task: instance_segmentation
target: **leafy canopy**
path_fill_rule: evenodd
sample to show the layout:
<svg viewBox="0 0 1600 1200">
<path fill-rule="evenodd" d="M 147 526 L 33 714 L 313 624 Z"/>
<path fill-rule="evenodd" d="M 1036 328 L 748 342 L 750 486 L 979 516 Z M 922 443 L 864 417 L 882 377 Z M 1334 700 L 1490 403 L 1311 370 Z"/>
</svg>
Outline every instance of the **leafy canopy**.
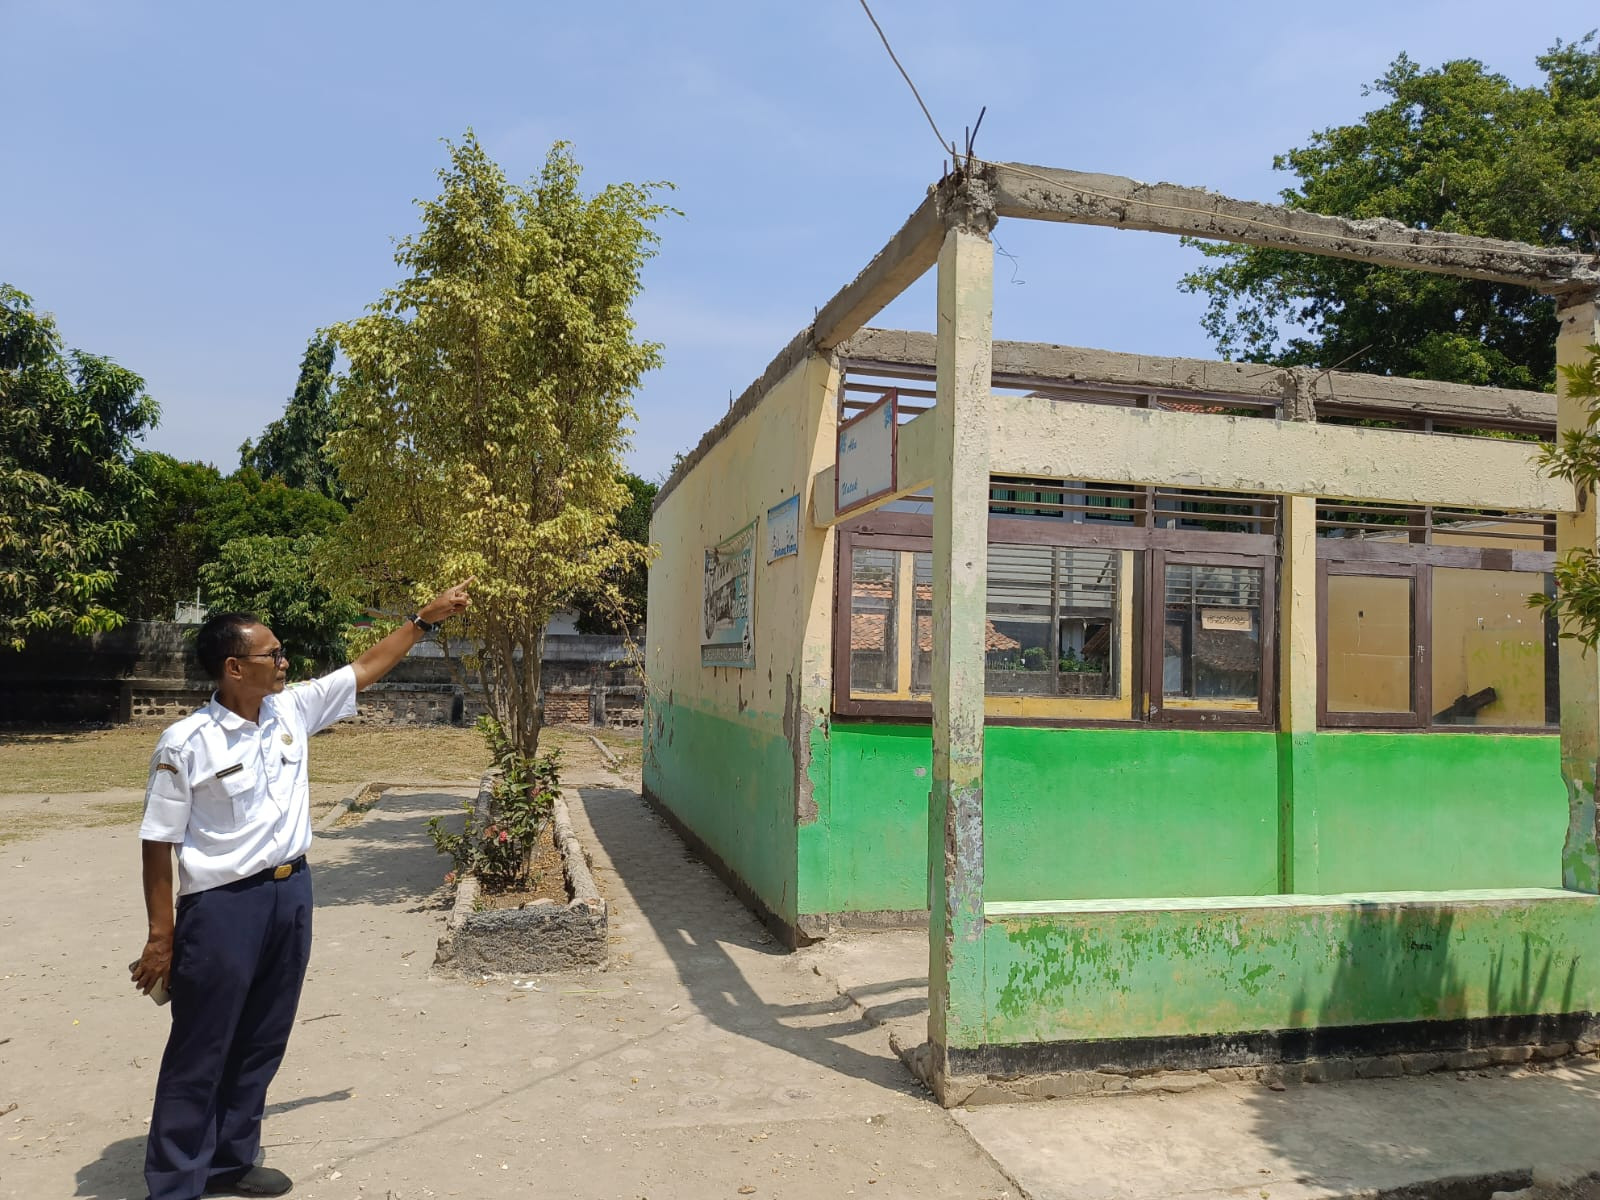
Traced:
<svg viewBox="0 0 1600 1200">
<path fill-rule="evenodd" d="M 1556 443 L 1541 448 L 1541 464 L 1549 474 L 1573 483 L 1592 504 L 1600 483 L 1600 381 L 1600 345 L 1587 346 L 1588 360 L 1560 366 L 1561 383 L 1566 395 L 1584 401 L 1588 417 L 1583 427 L 1564 430 Z M 1556 562 L 1554 571 L 1555 595 L 1532 594 L 1529 603 L 1552 612 L 1558 618 L 1563 636 L 1574 638 L 1592 650 L 1600 641 L 1600 558 L 1591 547 L 1569 552 Z"/>
<path fill-rule="evenodd" d="M 607 598 L 577 597 L 578 617 L 575 625 L 581 634 L 621 633 L 645 621 L 648 595 L 648 559 L 653 553 L 649 539 L 653 503 L 660 485 L 632 473 L 627 473 L 621 478 L 629 493 L 628 501 L 618 513 L 616 531 L 618 536 L 639 547 L 640 556 L 614 577 L 616 588 L 615 598 L 620 600 L 620 607 L 609 607 Z"/>
<path fill-rule="evenodd" d="M 406 276 L 358 318 L 329 330 L 350 364 L 337 386 L 331 456 L 356 507 L 327 544 L 330 576 L 367 588 L 380 606 L 404 609 L 449 583 L 475 575 L 474 601 L 465 630 L 482 648 L 474 658 L 492 712 L 520 753 L 535 752 L 541 715 L 537 702 L 541 631 L 556 608 L 579 594 L 611 591 L 641 550 L 615 533 L 615 518 L 630 494 L 620 478 L 633 392 L 644 373 L 660 362 L 660 346 L 636 340 L 631 305 L 641 288 L 640 270 L 659 240 L 653 225 L 668 209 L 653 198 L 660 184 L 611 184 L 589 197 L 580 190 L 580 167 L 566 143 L 555 144 L 538 175 L 521 186 L 509 183 L 469 130 L 459 145 L 450 143 L 439 196 L 421 203 L 422 229 L 399 243 L 395 260 Z"/>
<path fill-rule="evenodd" d="M 181 462 L 165 454 L 149 451 L 136 454 L 132 464 L 143 485 L 144 493 L 129 512 L 134 527 L 118 558 L 118 574 L 112 605 L 133 620 L 171 620 L 178 602 L 194 600 L 200 566 L 216 551 L 207 531 L 207 520 L 224 489 L 224 480 L 215 467 L 197 462 Z"/>
<path fill-rule="evenodd" d="M 1592 32 L 1578 42 L 1561 43 L 1536 60 L 1545 78 L 1536 86 L 1518 87 L 1475 60 L 1452 61 L 1426 72 L 1402 53 L 1368 91 L 1388 99 L 1355 124 L 1321 130 L 1305 146 L 1275 158 L 1274 167 L 1294 172 L 1300 183 L 1280 193 L 1286 206 L 1355 218 L 1386 216 L 1422 228 L 1600 252 L 1600 49 Z M 1517 388 L 1546 388 L 1554 381 L 1555 312 L 1551 301 L 1517 286 L 1377 267 L 1319 256 L 1187 239 L 1211 261 L 1182 280 L 1181 290 L 1210 296 L 1203 325 L 1225 357 L 1290 365 L 1343 366 L 1350 370 Z"/>
<path fill-rule="evenodd" d="M 319 535 L 308 533 L 297 536 L 252 534 L 232 538 L 223 545 L 215 559 L 204 564 L 199 572 L 203 594 L 212 611 L 252 611 L 277 634 L 290 656 L 289 670 L 293 676 L 304 676 L 334 668 L 347 660 L 347 633 L 362 611 L 352 600 L 331 592 L 310 579 L 310 565 L 320 543 Z"/>
<path fill-rule="evenodd" d="M 327 455 L 327 441 L 335 426 L 332 399 L 333 369 L 337 348 L 331 337 L 319 332 L 311 338 L 301 363 L 296 386 L 283 415 L 270 423 L 258 442 L 247 441 L 240 447 L 241 467 L 253 469 L 262 478 L 277 478 L 289 487 L 312 490 L 337 499 L 344 494 Z"/>
<path fill-rule="evenodd" d="M 33 312 L 31 298 L 9 285 L 0 284 L 0 648 L 21 649 L 32 634 L 54 629 L 84 635 L 118 627 L 126 616 L 108 604 L 116 579 L 116 555 L 135 528 L 131 513 L 147 488 L 132 464 L 134 441 L 158 420 L 159 407 L 145 392 L 142 378 L 108 359 L 77 350 L 65 352 L 53 318 Z"/>
</svg>

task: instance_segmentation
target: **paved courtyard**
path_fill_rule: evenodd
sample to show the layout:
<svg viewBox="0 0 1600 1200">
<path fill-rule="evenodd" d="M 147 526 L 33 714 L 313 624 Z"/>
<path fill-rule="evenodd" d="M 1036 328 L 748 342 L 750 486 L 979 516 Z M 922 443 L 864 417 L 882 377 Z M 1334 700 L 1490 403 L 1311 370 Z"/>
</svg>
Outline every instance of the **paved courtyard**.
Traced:
<svg viewBox="0 0 1600 1200">
<path fill-rule="evenodd" d="M 1521 1182 L 1533 1165 L 1600 1168 L 1600 1067 L 1592 1065 L 1289 1088 L 1218 1084 L 1192 1092 L 942 1111 L 912 1079 L 890 1046 L 918 1040 L 926 1015 L 926 952 L 919 934 L 840 937 L 788 955 L 640 800 L 633 780 L 581 763 L 573 772 L 573 816 L 612 910 L 610 969 L 581 977 L 441 978 L 429 969 L 449 901 L 424 823 L 458 809 L 469 789 L 418 785 L 392 789 L 358 821 L 319 834 L 313 854 L 318 908 L 315 952 L 295 1036 L 267 1107 L 265 1157 L 297 1180 L 296 1195 L 321 1198 L 510 1197 L 962 1197 L 968 1200 L 1116 1200 L 1182 1196 L 1278 1200 L 1379 1195 L 1458 1176 L 1477 1178 L 1458 1198 Z M 137 792 L 0 796 L 0 823 L 23 823 L 54 804 L 52 829 L 0 848 L 0 1197 L 141 1198 L 141 1147 L 168 1016 L 128 987 L 125 967 L 144 940 L 134 826 Z"/>
</svg>

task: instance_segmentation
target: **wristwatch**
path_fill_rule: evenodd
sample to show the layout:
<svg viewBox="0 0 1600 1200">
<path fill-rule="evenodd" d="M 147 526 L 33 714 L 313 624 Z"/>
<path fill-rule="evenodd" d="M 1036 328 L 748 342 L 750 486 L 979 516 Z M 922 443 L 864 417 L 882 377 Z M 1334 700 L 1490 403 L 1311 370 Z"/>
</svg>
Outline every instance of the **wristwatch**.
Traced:
<svg viewBox="0 0 1600 1200">
<path fill-rule="evenodd" d="M 405 617 L 406 621 L 416 625 L 424 635 L 429 635 L 437 631 L 441 626 L 443 622 L 430 622 L 423 619 L 416 612 Z"/>
</svg>

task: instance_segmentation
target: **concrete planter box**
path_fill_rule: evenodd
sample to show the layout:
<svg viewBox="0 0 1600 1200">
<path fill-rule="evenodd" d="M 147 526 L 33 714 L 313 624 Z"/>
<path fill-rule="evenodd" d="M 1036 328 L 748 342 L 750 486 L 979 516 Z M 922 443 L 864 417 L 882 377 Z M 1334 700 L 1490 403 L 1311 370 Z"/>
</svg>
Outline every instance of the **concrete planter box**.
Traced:
<svg viewBox="0 0 1600 1200">
<path fill-rule="evenodd" d="M 584 853 L 574 833 L 564 796 L 558 794 L 553 805 L 554 839 L 559 850 L 571 899 L 565 906 L 548 901 L 531 903 L 525 908 L 475 911 L 482 884 L 473 872 L 459 880 L 455 904 L 445 932 L 439 940 L 435 961 L 436 968 L 466 974 L 537 974 L 604 968 L 608 949 L 608 910 L 598 891 Z M 487 776 L 481 785 L 477 803 L 480 815 L 487 811 L 491 785 Z"/>
</svg>

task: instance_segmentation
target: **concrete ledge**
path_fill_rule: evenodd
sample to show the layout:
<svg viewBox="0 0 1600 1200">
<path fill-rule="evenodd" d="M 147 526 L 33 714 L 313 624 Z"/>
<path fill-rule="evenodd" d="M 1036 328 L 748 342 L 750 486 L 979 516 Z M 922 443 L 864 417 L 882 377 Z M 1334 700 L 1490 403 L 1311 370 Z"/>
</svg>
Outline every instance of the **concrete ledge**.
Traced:
<svg viewBox="0 0 1600 1200">
<path fill-rule="evenodd" d="M 1569 901 L 1593 904 L 1593 894 L 1557 888 L 1509 888 L 1468 890 L 1335 893 L 1281 893 L 1247 896 L 1196 896 L 1182 897 L 1016 901 L 993 901 L 984 903 L 985 919 L 1071 914 L 1268 909 L 1353 909 L 1377 907 L 1433 906 L 1448 905 L 1452 907 L 1526 901 Z"/>
<path fill-rule="evenodd" d="M 459 883 L 456 898 L 445 933 L 440 937 L 434 967 L 469 974 L 538 974 L 604 968 L 608 953 L 608 907 L 597 888 L 585 854 L 575 834 L 563 794 L 554 798 L 551 817 L 555 842 L 561 854 L 565 879 L 571 899 L 566 905 L 541 900 L 517 909 L 477 910 L 482 885 L 475 873 L 469 873 Z M 491 793 L 491 776 L 483 777 L 477 803 L 480 817 L 487 812 Z"/>
<path fill-rule="evenodd" d="M 1182 1094 L 1220 1084 L 1258 1084 L 1278 1091 L 1290 1086 L 1447 1074 L 1463 1077 L 1512 1074 L 1549 1065 L 1590 1063 L 1600 1056 L 1600 1045 L 1591 1038 L 1577 1042 L 1506 1044 L 1449 1052 L 1417 1052 L 1313 1058 L 1295 1062 L 1265 1062 L 1200 1069 L 1163 1069 L 1141 1070 L 1109 1066 L 1093 1070 L 992 1072 L 963 1069 L 965 1059 L 947 1060 L 944 1072 L 936 1069 L 937 1052 L 926 1040 L 913 1045 L 891 1032 L 891 1047 L 946 1108 L 1045 1100 L 1127 1097 L 1155 1094 Z"/>
<path fill-rule="evenodd" d="M 912 910 L 883 910 L 834 912 L 798 915 L 795 926 L 806 938 L 818 940 L 840 933 L 927 930 L 929 915 L 926 909 Z"/>
</svg>

